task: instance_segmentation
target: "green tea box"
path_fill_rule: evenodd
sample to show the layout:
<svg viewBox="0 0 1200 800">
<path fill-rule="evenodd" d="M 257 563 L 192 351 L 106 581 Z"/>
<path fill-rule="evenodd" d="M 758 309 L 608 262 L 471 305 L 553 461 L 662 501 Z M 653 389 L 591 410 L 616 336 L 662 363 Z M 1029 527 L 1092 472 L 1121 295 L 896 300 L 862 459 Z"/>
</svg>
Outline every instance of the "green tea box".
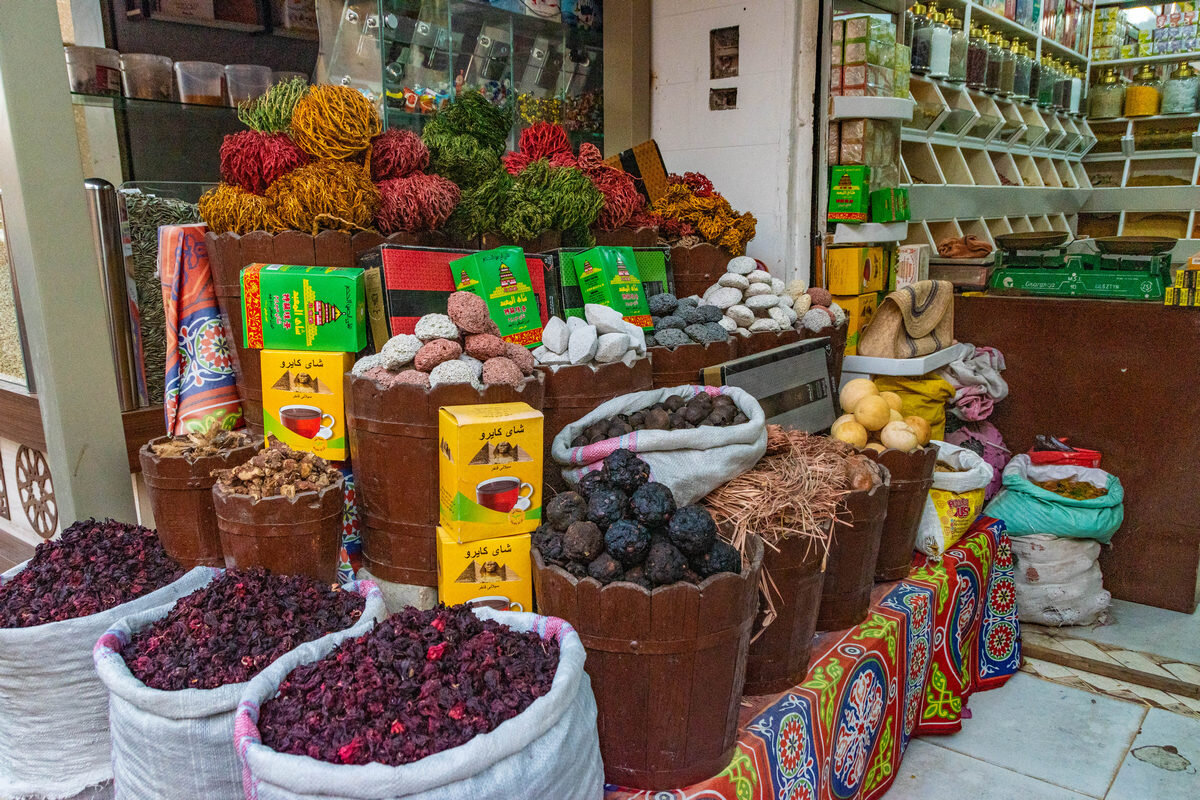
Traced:
<svg viewBox="0 0 1200 800">
<path fill-rule="evenodd" d="M 650 331 L 653 326 L 644 289 L 633 250 L 629 247 L 596 247 L 572 256 L 576 275 L 584 304 L 594 303 L 607 306 L 619 312 L 626 321 Z"/>
<path fill-rule="evenodd" d="M 364 277 L 361 269 L 271 264 L 250 264 L 241 271 L 244 343 L 246 347 L 261 349 L 300 350 L 355 353 L 363 350 L 367 342 L 367 324 Z"/>
<path fill-rule="evenodd" d="M 483 298 L 487 304 L 490 316 L 500 329 L 500 334 L 505 340 L 527 347 L 539 344 L 543 335 L 539 303 L 533 288 L 523 248 L 513 246 L 505 246 L 471 254 L 450 262 L 450 268 L 458 290 L 471 292 Z"/>
<path fill-rule="evenodd" d="M 834 221 L 860 223 L 866 222 L 868 218 L 869 185 L 870 168 L 866 166 L 835 166 L 830 168 L 831 173 L 829 195 L 828 220 Z"/>
</svg>

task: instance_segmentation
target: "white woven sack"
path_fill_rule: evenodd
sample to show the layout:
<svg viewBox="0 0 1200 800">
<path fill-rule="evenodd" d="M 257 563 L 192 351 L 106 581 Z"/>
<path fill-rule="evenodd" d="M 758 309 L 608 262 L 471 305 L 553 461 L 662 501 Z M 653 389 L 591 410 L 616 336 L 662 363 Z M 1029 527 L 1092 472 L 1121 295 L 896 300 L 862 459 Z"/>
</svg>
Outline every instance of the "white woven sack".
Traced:
<svg viewBox="0 0 1200 800">
<path fill-rule="evenodd" d="M 938 451 L 937 459 L 960 471 L 956 472 L 934 472 L 931 490 L 939 490 L 960 495 L 985 488 L 992 481 L 993 469 L 981 456 L 969 449 L 934 439 L 931 443 Z M 945 551 L 956 543 L 957 539 L 947 536 L 932 497 L 927 494 L 918 528 L 916 549 L 939 561 Z M 978 516 L 978 509 L 970 520 L 962 520 L 964 528 L 968 528 Z M 982 497 L 979 497 L 979 511 L 983 507 Z"/>
<path fill-rule="evenodd" d="M 336 645 L 326 641 L 305 644 L 255 677 L 242 695 L 236 723 L 236 746 L 243 765 L 246 800 L 516 800 L 520 798 L 566 800 L 601 800 L 605 792 L 596 721 L 598 712 L 584 665 L 585 652 L 577 633 L 569 624 L 557 618 L 480 608 L 475 613 L 519 631 L 535 630 L 544 638 L 556 636 L 560 644 L 560 660 L 549 692 L 489 733 L 478 735 L 464 744 L 406 765 L 335 765 L 300 756 L 278 753 L 263 745 L 256 727 L 260 705 L 276 695 L 279 684 L 294 667 L 323 658 Z"/>
<path fill-rule="evenodd" d="M 172 583 L 129 602 L 93 615 L 30 627 L 0 629 L 0 799 L 69 797 L 112 778 L 107 693 L 92 664 L 92 648 L 98 638 L 122 617 L 170 603 L 209 582 L 215 573 L 211 568 L 197 567 Z M 0 576 L 1 585 L 25 568 L 27 561 Z"/>
<path fill-rule="evenodd" d="M 171 691 L 152 689 L 132 675 L 120 652 L 136 633 L 167 614 L 175 604 L 168 604 L 119 620 L 97 643 L 93 654 L 97 672 L 109 691 L 109 717 L 112 739 L 112 760 L 116 800 L 161 800 L 165 798 L 203 798 L 207 800 L 240 800 L 243 796 L 241 768 L 234 746 L 234 724 L 239 698 L 250 682 L 232 684 L 209 690 L 190 689 Z M 386 615 L 382 594 L 374 582 L 352 582 L 343 588 L 360 593 L 366 601 L 361 618 L 348 628 L 315 640 L 336 643 L 363 634 Z"/>
<path fill-rule="evenodd" d="M 1106 614 L 1111 602 L 1111 595 L 1103 586 L 1098 560 L 1101 545 L 1093 540 L 1056 537 L 1044 533 L 1011 538 L 1014 561 L 1014 575 L 1019 616 L 1022 621 L 1053 626 L 1088 625 L 1101 620 Z"/>
<path fill-rule="evenodd" d="M 680 507 L 695 502 L 719 486 L 751 468 L 764 455 L 766 448 L 766 421 L 764 412 L 756 399 L 744 390 L 734 387 L 678 386 L 626 394 L 607 401 L 577 421 L 566 426 L 552 441 L 552 458 L 561 466 L 564 479 L 574 486 L 584 474 L 600 467 L 604 458 L 616 450 L 624 448 L 634 452 L 650 466 L 652 480 L 668 485 Z M 570 447 L 571 441 L 593 422 L 647 408 L 672 396 L 679 396 L 687 400 L 703 392 L 730 396 L 736 406 L 749 420 L 745 423 L 723 427 L 706 426 L 674 431 L 644 430 L 581 447 Z"/>
</svg>

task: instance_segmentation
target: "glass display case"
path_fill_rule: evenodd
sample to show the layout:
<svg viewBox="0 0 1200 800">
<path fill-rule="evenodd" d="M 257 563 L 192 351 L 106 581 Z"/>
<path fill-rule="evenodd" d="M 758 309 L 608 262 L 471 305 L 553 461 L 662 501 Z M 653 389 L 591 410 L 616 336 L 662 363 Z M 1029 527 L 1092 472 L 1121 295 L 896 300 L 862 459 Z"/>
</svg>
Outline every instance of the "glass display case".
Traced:
<svg viewBox="0 0 1200 800">
<path fill-rule="evenodd" d="M 461 91 L 479 91 L 495 103 L 514 109 L 514 132 L 537 121 L 562 123 L 576 145 L 589 140 L 603 149 L 603 34 L 599 0 L 495 0 L 488 2 L 465 0 L 322 0 L 320 14 L 323 64 L 328 81 L 356 87 L 380 104 L 387 125 L 420 131 L 429 117 Z"/>
</svg>

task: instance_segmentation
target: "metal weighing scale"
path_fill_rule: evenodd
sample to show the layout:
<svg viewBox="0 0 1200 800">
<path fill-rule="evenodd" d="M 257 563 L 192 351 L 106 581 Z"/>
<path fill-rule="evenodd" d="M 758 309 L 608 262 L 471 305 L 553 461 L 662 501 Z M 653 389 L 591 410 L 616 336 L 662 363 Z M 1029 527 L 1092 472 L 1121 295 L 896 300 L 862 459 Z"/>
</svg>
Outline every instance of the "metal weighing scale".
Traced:
<svg viewBox="0 0 1200 800">
<path fill-rule="evenodd" d="M 989 283 L 989 290 L 1004 293 L 1067 297 L 1162 301 L 1171 275 L 1171 250 L 1176 240 L 1157 237 L 1113 237 L 1095 240 L 1101 253 L 1069 253 L 1063 246 L 1069 234 L 1048 233 L 1012 234 L 995 237 L 999 246 L 996 254 L 995 269 Z"/>
</svg>

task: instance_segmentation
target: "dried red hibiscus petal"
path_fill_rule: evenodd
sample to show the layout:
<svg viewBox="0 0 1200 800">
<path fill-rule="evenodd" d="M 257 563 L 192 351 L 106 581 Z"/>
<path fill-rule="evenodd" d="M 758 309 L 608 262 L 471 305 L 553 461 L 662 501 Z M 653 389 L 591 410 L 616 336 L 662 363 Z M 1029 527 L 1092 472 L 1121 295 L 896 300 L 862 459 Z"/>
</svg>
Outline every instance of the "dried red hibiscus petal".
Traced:
<svg viewBox="0 0 1200 800">
<path fill-rule="evenodd" d="M 186 571 L 164 551 L 155 531 L 141 526 L 108 520 L 89 519 L 74 523 L 57 538 L 40 543 L 26 568 L 0 587 L 0 628 L 28 627 L 92 615 L 125 603 L 170 584 Z"/>
<path fill-rule="evenodd" d="M 134 676 L 150 687 L 163 690 L 204 689 L 245 682 L 289 650 L 327 634 L 350 627 L 360 618 L 366 603 L 361 595 L 336 589 L 306 576 L 275 575 L 262 568 L 230 569 L 209 584 L 179 600 L 168 614 L 136 634 L 122 653 Z"/>
<path fill-rule="evenodd" d="M 380 623 L 366 635 L 344 642 L 321 660 L 295 668 L 282 682 L 277 696 L 263 704 L 258 724 L 263 743 L 275 751 L 307 756 L 331 763 L 402 765 L 462 744 L 524 711 L 537 698 L 549 692 L 558 664 L 559 646 L 555 639 L 542 640 L 536 633 L 519 633 L 495 622 L 482 620 L 464 606 L 440 607 L 425 612 L 409 608 Z M 436 632 L 438 641 L 432 645 L 426 635 Z"/>
</svg>

